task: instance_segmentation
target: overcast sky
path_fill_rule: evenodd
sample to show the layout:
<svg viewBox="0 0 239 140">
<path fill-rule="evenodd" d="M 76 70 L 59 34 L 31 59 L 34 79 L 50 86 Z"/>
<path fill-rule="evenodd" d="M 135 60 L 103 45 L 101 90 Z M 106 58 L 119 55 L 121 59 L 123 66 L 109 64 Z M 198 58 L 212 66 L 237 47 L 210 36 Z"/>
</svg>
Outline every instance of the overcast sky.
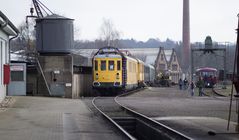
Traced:
<svg viewBox="0 0 239 140">
<path fill-rule="evenodd" d="M 178 41 L 182 41 L 182 10 L 183 0 L 39 0 L 42 2 L 50 9 L 54 12 L 65 16 L 71 18 L 75 19 L 74 23 L 76 27 L 80 29 L 80 34 L 79 39 L 93 40 L 98 38 L 100 27 L 104 18 L 112 20 L 115 26 L 122 34 L 122 38 L 133 38 L 137 40 L 147 41 L 150 38 L 159 38 L 160 40 L 164 40 L 168 38 Z M 237 15 L 239 12 L 239 0 L 190 0 L 191 42 L 199 42 L 203 41 L 207 35 L 211 35 L 213 40 L 221 42 L 227 41 L 234 42 L 236 41 L 236 35 L 235 30 L 237 27 L 238 22 Z M 31 0 L 1 0 L 0 9 L 16 26 L 25 21 L 25 16 L 29 14 L 29 10 L 32 5 Z"/>
</svg>

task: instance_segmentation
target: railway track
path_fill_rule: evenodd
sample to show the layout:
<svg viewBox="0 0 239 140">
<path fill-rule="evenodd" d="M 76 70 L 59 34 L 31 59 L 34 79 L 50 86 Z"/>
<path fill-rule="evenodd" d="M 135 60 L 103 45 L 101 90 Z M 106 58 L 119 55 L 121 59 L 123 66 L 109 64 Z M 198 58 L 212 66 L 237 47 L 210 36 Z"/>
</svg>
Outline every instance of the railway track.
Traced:
<svg viewBox="0 0 239 140">
<path fill-rule="evenodd" d="M 208 89 L 205 88 L 203 92 L 205 96 L 209 96 L 222 97 L 226 97 L 226 96 L 221 94 L 217 92 L 212 88 L 208 88 Z"/>
<path fill-rule="evenodd" d="M 170 140 L 174 139 L 187 140 L 191 139 L 191 138 L 179 132 L 160 123 L 150 118 L 131 109 L 121 104 L 120 103 L 117 99 L 122 96 L 127 96 L 127 94 L 124 94 L 119 96 L 113 97 L 97 97 L 92 100 L 92 103 L 95 108 L 108 120 L 116 127 L 120 130 L 121 133 L 131 140 L 137 140 L 135 139 L 144 140 L 159 139 Z"/>
</svg>

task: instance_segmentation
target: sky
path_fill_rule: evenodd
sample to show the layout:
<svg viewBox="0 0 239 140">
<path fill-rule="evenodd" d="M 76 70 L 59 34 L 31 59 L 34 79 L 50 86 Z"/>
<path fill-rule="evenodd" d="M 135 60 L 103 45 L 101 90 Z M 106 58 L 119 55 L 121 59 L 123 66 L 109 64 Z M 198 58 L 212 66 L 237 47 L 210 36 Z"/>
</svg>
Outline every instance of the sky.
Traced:
<svg viewBox="0 0 239 140">
<path fill-rule="evenodd" d="M 157 38 L 163 41 L 168 38 L 177 41 L 182 41 L 182 12 L 183 0 L 39 0 L 43 3 L 51 10 L 55 13 L 74 19 L 74 25 L 79 31 L 76 39 L 85 40 L 94 40 L 100 37 L 100 28 L 103 22 L 103 19 L 110 19 L 113 23 L 115 27 L 121 34 L 121 38 L 128 39 L 132 38 L 139 41 L 146 41 L 150 38 Z M 191 42 L 203 42 L 208 34 L 211 36 L 213 41 L 224 42 L 236 42 L 236 29 L 238 25 L 238 20 L 237 15 L 239 12 L 239 0 L 190 0 L 190 26 Z M 25 16 L 30 14 L 29 9 L 33 6 L 31 0 L 1 0 L 0 9 L 16 26 L 18 26 L 25 21 Z"/>
</svg>

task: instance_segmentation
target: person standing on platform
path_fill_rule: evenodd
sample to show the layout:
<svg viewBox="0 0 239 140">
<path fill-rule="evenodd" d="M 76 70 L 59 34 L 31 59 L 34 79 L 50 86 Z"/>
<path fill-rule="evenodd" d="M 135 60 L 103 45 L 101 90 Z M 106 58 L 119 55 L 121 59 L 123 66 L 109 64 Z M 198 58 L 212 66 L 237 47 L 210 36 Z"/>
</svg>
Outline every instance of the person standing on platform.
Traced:
<svg viewBox="0 0 239 140">
<path fill-rule="evenodd" d="M 186 78 L 185 78 L 183 82 L 184 88 L 185 91 L 188 87 L 188 82 Z"/>
<path fill-rule="evenodd" d="M 182 90 L 182 88 L 183 82 L 181 78 L 179 80 L 179 89 Z"/>
<path fill-rule="evenodd" d="M 199 96 L 202 96 L 203 93 L 202 92 L 203 86 L 204 88 L 204 83 L 201 77 L 199 77 L 199 81 L 197 82 L 197 86 L 199 89 Z"/>
<path fill-rule="evenodd" d="M 194 91 L 195 85 L 193 81 L 192 81 L 190 85 L 191 92 L 191 96 L 194 96 Z"/>
</svg>

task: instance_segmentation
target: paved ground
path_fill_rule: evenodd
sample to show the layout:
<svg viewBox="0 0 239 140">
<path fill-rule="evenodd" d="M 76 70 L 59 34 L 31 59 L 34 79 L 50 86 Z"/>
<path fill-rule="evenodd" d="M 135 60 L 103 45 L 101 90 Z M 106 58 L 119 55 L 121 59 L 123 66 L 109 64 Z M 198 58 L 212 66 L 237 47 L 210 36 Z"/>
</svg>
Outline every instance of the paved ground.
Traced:
<svg viewBox="0 0 239 140">
<path fill-rule="evenodd" d="M 81 139 L 85 140 L 112 139 L 124 139 L 108 124 L 98 115 L 95 115 L 86 105 L 86 103 L 79 99 L 78 100 L 57 98 L 37 97 L 13 97 L 11 98 L 7 98 L 6 102 L 0 106 L 0 140 L 75 140 Z M 176 88 L 150 88 L 127 97 L 120 98 L 120 102 L 154 119 L 196 139 L 239 139 L 239 135 L 235 134 L 235 123 L 237 119 L 235 101 L 233 101 L 232 120 L 230 127 L 230 131 L 226 131 L 229 103 L 229 97 L 206 97 L 190 96 L 189 92 L 185 91 L 180 91 Z M 216 136 L 209 136 L 208 133 L 210 131 L 216 132 Z M 91 98 L 87 98 L 83 101 L 90 101 Z"/>
<path fill-rule="evenodd" d="M 237 117 L 235 104 L 235 100 L 233 100 L 232 116 L 230 126 L 230 131 L 226 131 L 227 125 L 228 114 L 229 104 L 229 97 L 205 97 L 191 96 L 188 91 L 184 90 L 181 91 L 176 88 L 150 88 L 140 92 L 127 97 L 121 97 L 120 102 L 133 109 L 155 119 L 160 122 L 169 126 L 185 134 L 190 136 L 195 139 L 239 139 L 239 134 L 231 134 L 235 132 L 235 122 L 237 121 Z M 216 136 L 209 136 L 207 132 L 212 131 L 217 133 Z M 230 134 L 223 134 L 225 133 L 232 133 Z"/>
<path fill-rule="evenodd" d="M 78 139 L 85 140 L 110 139 L 108 140 L 117 139 L 123 139 L 121 136 L 115 133 L 114 129 L 109 126 L 102 118 L 95 116 L 85 105 L 81 100 L 65 99 L 58 98 L 36 97 L 12 97 L 16 101 L 12 105 L 8 106 L 6 110 L 0 112 L 0 140 L 80 140 Z"/>
</svg>

